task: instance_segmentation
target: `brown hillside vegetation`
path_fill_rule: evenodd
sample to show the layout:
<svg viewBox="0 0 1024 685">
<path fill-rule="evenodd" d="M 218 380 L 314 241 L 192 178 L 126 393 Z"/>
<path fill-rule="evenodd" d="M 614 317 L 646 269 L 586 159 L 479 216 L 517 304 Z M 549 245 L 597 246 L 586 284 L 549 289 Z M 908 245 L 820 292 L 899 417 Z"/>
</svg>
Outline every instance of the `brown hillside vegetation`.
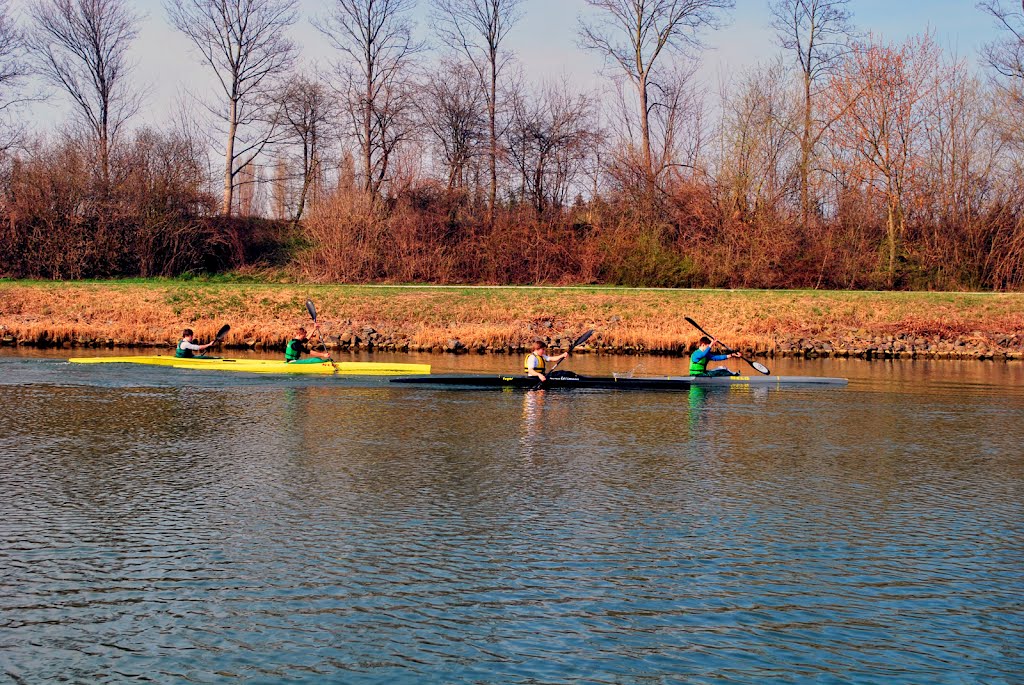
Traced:
<svg viewBox="0 0 1024 685">
<path fill-rule="evenodd" d="M 596 329 L 590 348 L 620 353 L 676 353 L 693 345 L 699 335 L 683 318 L 690 315 L 728 343 L 766 354 L 850 354 L 886 356 L 1019 356 L 1024 338 L 1024 296 L 1017 295 L 605 289 L 601 288 L 457 288 L 162 283 L 0 284 L 0 336 L 26 344 L 99 346 L 171 345 L 186 325 L 195 329 L 200 338 L 210 338 L 223 323 L 231 323 L 228 347 L 279 348 L 297 325 L 309 324 L 304 305 L 307 296 L 317 303 L 328 340 L 335 346 L 359 349 L 511 352 L 540 336 L 562 346 L 586 329 Z"/>
</svg>

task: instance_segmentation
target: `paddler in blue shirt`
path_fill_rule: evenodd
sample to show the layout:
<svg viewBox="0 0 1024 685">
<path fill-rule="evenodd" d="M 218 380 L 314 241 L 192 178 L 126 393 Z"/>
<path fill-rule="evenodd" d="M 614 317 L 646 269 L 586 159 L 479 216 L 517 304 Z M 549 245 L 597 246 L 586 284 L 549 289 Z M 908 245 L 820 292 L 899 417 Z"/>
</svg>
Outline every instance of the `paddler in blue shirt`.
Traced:
<svg viewBox="0 0 1024 685">
<path fill-rule="evenodd" d="M 308 346 L 307 330 L 303 327 L 299 327 L 296 331 L 295 337 L 288 341 L 285 350 L 285 362 L 290 363 L 306 364 L 315 363 L 322 363 L 330 358 L 329 353 L 325 352 L 314 351 Z M 300 359 L 303 353 L 309 354 L 310 358 L 304 359 Z"/>
<path fill-rule="evenodd" d="M 547 345 L 542 341 L 538 340 L 533 343 L 532 350 L 527 356 L 524 364 L 525 370 L 528 376 L 536 377 L 543 383 L 548 379 L 545 374 L 546 366 L 546 362 L 557 362 L 567 357 L 569 353 L 565 353 L 555 356 L 549 356 L 547 353 Z"/>
<path fill-rule="evenodd" d="M 712 354 L 712 348 L 718 341 L 703 335 L 698 342 L 698 349 L 693 352 L 690 358 L 689 372 L 691 376 L 711 377 L 716 376 L 732 376 L 738 374 L 725 367 L 718 367 L 709 370 L 707 366 L 710 361 L 722 361 L 732 358 L 738 358 L 742 355 L 738 352 L 727 354 Z"/>
</svg>

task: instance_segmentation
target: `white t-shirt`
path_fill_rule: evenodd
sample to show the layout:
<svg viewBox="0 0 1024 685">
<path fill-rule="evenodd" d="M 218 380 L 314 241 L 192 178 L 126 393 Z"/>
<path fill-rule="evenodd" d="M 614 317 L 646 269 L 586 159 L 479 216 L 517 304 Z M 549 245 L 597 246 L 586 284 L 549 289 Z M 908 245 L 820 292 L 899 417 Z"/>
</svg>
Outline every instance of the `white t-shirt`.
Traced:
<svg viewBox="0 0 1024 685">
<path fill-rule="evenodd" d="M 552 356 L 548 355 L 542 355 L 535 352 L 529 354 L 526 365 L 527 369 L 531 370 L 535 370 L 537 367 L 537 363 L 538 357 L 542 358 L 548 362 L 552 361 Z"/>
<path fill-rule="evenodd" d="M 189 350 L 198 351 L 203 349 L 200 345 L 190 342 L 183 340 L 178 343 L 178 348 L 184 350 Z"/>
</svg>

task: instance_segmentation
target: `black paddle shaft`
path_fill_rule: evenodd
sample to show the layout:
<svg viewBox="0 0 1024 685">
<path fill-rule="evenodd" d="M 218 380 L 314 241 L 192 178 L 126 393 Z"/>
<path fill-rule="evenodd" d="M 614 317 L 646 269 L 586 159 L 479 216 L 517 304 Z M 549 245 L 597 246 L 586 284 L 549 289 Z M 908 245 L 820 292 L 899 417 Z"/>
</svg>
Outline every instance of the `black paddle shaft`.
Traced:
<svg viewBox="0 0 1024 685">
<path fill-rule="evenodd" d="M 315 326 L 315 332 L 317 335 L 321 346 L 326 353 L 327 351 L 327 346 L 317 322 L 317 311 L 315 305 L 311 299 L 307 299 L 306 304 L 306 308 Z M 329 353 L 327 359 L 331 363 L 336 371 L 338 367 L 330 354 Z"/>
<path fill-rule="evenodd" d="M 594 331 L 593 329 L 587 331 L 577 338 L 568 348 L 567 353 L 571 353 L 574 348 L 584 343 L 593 335 Z M 550 379 L 550 374 L 554 371 L 564 358 L 557 361 L 545 375 Z M 544 381 L 539 381 L 535 388 L 538 389 L 543 385 Z"/>
<path fill-rule="evenodd" d="M 741 355 L 740 358 L 756 370 L 765 375 L 770 375 L 770 370 L 764 365 L 758 362 L 754 362 Z M 690 317 L 684 317 L 685 320 L 705 335 L 713 340 L 718 340 L 716 338 L 705 330 Z M 734 353 L 736 351 L 724 345 L 721 346 L 729 353 Z"/>
</svg>

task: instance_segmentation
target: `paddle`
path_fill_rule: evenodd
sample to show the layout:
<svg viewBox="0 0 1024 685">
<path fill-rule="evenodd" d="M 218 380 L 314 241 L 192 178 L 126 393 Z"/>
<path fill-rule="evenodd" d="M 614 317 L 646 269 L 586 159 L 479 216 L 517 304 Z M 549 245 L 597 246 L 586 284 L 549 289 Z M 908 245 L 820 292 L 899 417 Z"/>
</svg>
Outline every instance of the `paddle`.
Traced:
<svg viewBox="0 0 1024 685">
<path fill-rule="evenodd" d="M 226 324 L 220 328 L 211 342 L 211 346 L 217 343 L 222 342 L 230 330 L 230 325 Z M 219 357 L 207 357 L 204 353 L 201 358 L 218 359 L 222 359 Z"/>
<path fill-rule="evenodd" d="M 765 375 L 770 375 L 770 370 L 761 363 L 752 361 L 741 355 L 740 358 L 759 372 Z M 714 340 L 718 340 L 716 338 L 705 330 L 690 317 L 684 317 L 685 320 L 705 335 Z M 724 346 L 722 347 L 729 353 L 733 353 L 736 351 Z"/>
<path fill-rule="evenodd" d="M 591 329 L 579 336 L 569 347 L 566 354 L 568 355 L 578 346 L 584 343 L 593 335 L 595 331 Z M 564 357 L 555 363 L 545 376 L 550 379 L 552 373 L 565 358 Z M 543 385 L 544 381 L 539 381 L 536 387 L 537 389 Z"/>
<path fill-rule="evenodd" d="M 327 351 L 326 343 L 324 341 L 317 322 L 317 313 L 316 308 L 311 299 L 307 299 L 306 306 L 308 312 L 314 324 L 314 331 L 317 335 L 324 350 Z M 332 365 L 336 372 L 338 367 L 332 357 L 328 354 L 327 359 Z"/>
</svg>

